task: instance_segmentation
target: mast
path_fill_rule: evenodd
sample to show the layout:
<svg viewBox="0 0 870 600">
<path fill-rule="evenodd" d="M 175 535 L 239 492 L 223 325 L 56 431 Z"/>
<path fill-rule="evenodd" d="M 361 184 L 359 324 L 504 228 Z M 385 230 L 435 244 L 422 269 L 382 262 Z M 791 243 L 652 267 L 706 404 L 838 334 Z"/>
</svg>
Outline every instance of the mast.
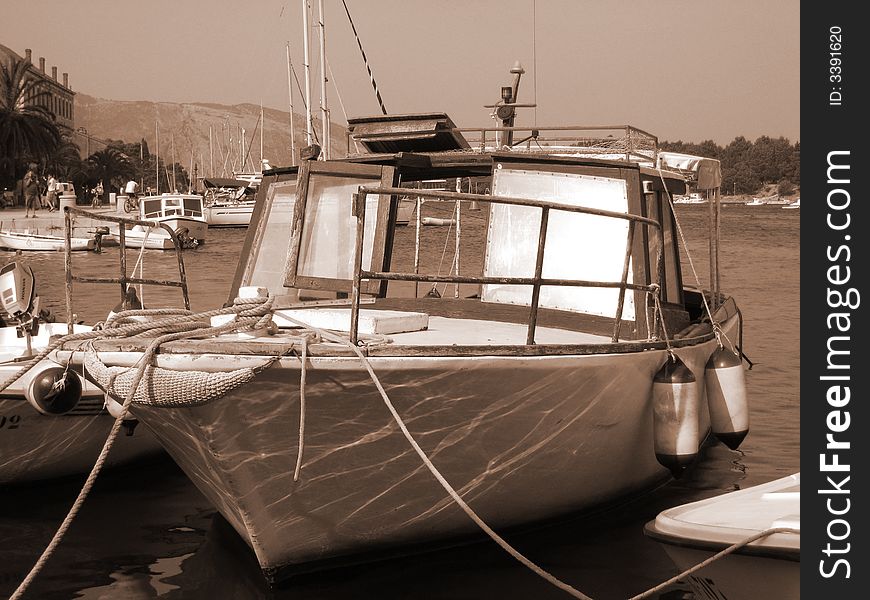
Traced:
<svg viewBox="0 0 870 600">
<path fill-rule="evenodd" d="M 295 166 L 296 162 L 295 132 L 294 125 L 293 102 L 292 79 L 292 67 L 289 40 L 286 44 L 287 70 L 288 82 L 289 109 L 291 148 L 291 165 Z"/>
<path fill-rule="evenodd" d="M 307 145 L 311 146 L 313 142 L 313 127 L 311 111 L 311 90 L 310 75 L 309 52 L 309 24 L 308 17 L 309 9 L 308 0 L 302 0 L 303 15 L 304 43 L 304 64 L 305 86 L 306 118 L 306 125 Z"/>
<path fill-rule="evenodd" d="M 160 166 L 159 165 L 159 108 L 158 111 L 158 116 L 155 120 L 155 135 L 156 139 L 155 160 L 156 182 L 156 188 L 155 193 L 159 195 Z"/>
<path fill-rule="evenodd" d="M 264 148 L 264 122 L 263 118 L 264 114 L 263 105 L 261 99 L 260 108 L 260 170 L 262 171 L 263 160 Z"/>
<path fill-rule="evenodd" d="M 171 140 L 171 147 L 172 173 L 172 182 L 173 192 L 177 191 L 176 168 L 176 162 L 174 140 L 174 133 L 171 133 L 170 142 Z"/>
<path fill-rule="evenodd" d="M 210 123 L 209 130 L 209 143 L 210 165 L 210 176 L 214 178 L 214 160 L 213 137 L 212 126 Z"/>
<path fill-rule="evenodd" d="M 324 150 L 323 156 L 325 160 L 330 158 L 330 147 L 329 120 L 327 104 L 327 83 L 328 81 L 327 74 L 325 48 L 325 36 L 324 17 L 323 0 L 318 0 L 319 7 L 320 59 L 321 81 L 321 101 L 322 137 L 322 142 Z"/>
</svg>

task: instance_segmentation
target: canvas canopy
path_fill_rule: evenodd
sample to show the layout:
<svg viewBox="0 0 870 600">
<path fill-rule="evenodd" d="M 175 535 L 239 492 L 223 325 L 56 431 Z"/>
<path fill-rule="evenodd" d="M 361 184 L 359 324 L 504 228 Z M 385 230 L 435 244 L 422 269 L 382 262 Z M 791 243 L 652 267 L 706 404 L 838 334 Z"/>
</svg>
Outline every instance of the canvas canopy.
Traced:
<svg viewBox="0 0 870 600">
<path fill-rule="evenodd" d="M 685 172 L 691 173 L 697 189 L 714 189 L 721 186 L 722 179 L 720 162 L 716 159 L 672 152 L 658 152 L 663 165 Z"/>
</svg>

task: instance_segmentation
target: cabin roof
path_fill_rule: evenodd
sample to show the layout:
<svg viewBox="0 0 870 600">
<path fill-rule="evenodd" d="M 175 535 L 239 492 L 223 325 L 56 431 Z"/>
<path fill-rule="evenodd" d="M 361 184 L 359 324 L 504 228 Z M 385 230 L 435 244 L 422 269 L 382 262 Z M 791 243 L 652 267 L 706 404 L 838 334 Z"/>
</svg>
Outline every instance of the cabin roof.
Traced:
<svg viewBox="0 0 870 600">
<path fill-rule="evenodd" d="M 470 149 L 469 145 L 452 120 L 446 113 L 420 113 L 400 115 L 384 115 L 348 119 L 348 131 L 353 141 L 362 145 L 369 152 L 375 153 L 417 151 L 432 152 L 453 150 Z"/>
</svg>

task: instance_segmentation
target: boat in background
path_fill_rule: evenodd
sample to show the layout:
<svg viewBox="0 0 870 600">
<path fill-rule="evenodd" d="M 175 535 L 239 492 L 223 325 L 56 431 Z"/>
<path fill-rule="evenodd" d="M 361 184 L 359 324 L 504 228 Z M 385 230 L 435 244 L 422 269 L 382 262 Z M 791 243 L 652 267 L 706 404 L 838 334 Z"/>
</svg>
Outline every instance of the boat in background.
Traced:
<svg viewBox="0 0 870 600">
<path fill-rule="evenodd" d="M 88 472 L 93 465 L 115 420 L 106 410 L 103 391 L 77 374 L 46 358 L 0 392 L 0 485 L 25 483 Z M 45 321 L 52 317 L 40 308 L 31 268 L 12 262 L 0 270 L 0 356 L 0 383 L 12 377 L 30 357 L 47 347 L 51 339 L 68 333 L 68 324 Z M 132 420 L 124 423 L 128 434 L 122 437 L 109 456 L 109 465 L 119 465 L 141 458 L 162 454 L 161 445 L 145 428 L 136 428 Z M 75 324 L 74 333 L 90 331 L 90 326 Z"/>
<path fill-rule="evenodd" d="M 800 197 L 798 197 L 795 201 L 782 207 L 784 209 L 799 209 L 800 207 Z"/>
<path fill-rule="evenodd" d="M 687 578 L 698 598 L 726 598 L 730 600 L 755 600 L 761 598 L 788 600 L 800 598 L 800 473 L 773 481 L 665 510 L 645 527 L 645 534 L 661 543 L 679 570 L 691 568 L 716 553 L 751 536 L 773 528 L 789 528 L 792 532 L 774 533 L 755 541 L 712 563 Z"/>
<path fill-rule="evenodd" d="M 65 237 L 34 233 L 26 229 L 21 231 L 0 230 L 0 247 L 12 250 L 35 251 L 63 251 L 65 247 Z M 71 237 L 71 250 L 76 251 L 92 251 L 95 246 L 95 238 L 87 238 Z"/>
<path fill-rule="evenodd" d="M 205 242 L 208 225 L 203 215 L 203 196 L 196 194 L 166 193 L 159 195 L 145 196 L 139 197 L 139 219 L 165 225 L 171 228 L 181 240 L 183 247 L 194 248 Z M 174 248 L 174 243 L 168 231 L 159 226 L 150 227 L 145 225 L 137 224 L 125 229 L 125 245 L 132 248 L 162 249 L 166 250 Z M 113 243 L 119 235 L 118 225 L 111 225 L 109 228 Z"/>
<path fill-rule="evenodd" d="M 745 203 L 746 206 L 757 206 L 764 205 L 765 201 L 763 199 L 759 198 L 754 198 L 750 201 Z"/>
<path fill-rule="evenodd" d="M 245 227 L 249 225 L 255 204 L 255 188 L 251 186 L 251 182 L 238 179 L 222 178 L 204 178 L 202 181 L 204 189 L 203 197 L 204 203 L 203 213 L 209 227 Z"/>
</svg>

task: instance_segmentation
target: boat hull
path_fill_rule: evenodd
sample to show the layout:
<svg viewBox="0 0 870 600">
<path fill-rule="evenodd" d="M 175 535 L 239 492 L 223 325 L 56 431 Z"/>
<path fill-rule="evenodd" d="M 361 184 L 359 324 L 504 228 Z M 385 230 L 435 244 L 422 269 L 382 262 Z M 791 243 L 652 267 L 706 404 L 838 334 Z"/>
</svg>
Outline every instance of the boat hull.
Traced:
<svg viewBox="0 0 870 600">
<path fill-rule="evenodd" d="M 32 234 L 17 232 L 0 232 L 0 247 L 14 250 L 37 251 L 63 251 L 65 248 L 65 241 L 63 237 Z M 95 242 L 93 238 L 71 238 L 71 250 L 76 251 L 86 251 L 93 250 Z"/>
<path fill-rule="evenodd" d="M 702 570 L 686 578 L 695 593 L 695 597 L 704 599 L 751 600 L 766 598 L 781 600 L 796 600 L 800 598 L 800 562 L 762 557 L 732 554 L 713 563 Z M 688 569 L 711 557 L 713 552 L 678 546 L 667 545 L 663 548 L 680 571 Z"/>
<path fill-rule="evenodd" d="M 300 364 L 297 358 L 284 358 L 223 398 L 195 406 L 176 408 L 136 405 L 132 412 L 150 428 L 181 467 L 253 549 L 267 576 L 293 566 L 405 545 L 456 538 L 478 532 L 476 527 L 446 494 L 403 437 L 365 371 L 355 357 L 314 357 L 308 363 L 303 467 L 298 483 L 293 481 L 300 416 L 299 393 Z M 412 434 L 445 477 L 480 516 L 493 527 L 506 527 L 596 507 L 638 493 L 670 477 L 654 456 L 651 396 L 653 377 L 668 356 L 663 350 L 617 354 L 561 356 L 371 357 L 371 363 Z M 263 365 L 265 356 L 159 355 L 158 365 L 177 370 Z M 716 343 L 712 341 L 677 351 L 689 367 L 700 376 Z M 109 354 L 107 364 L 133 364 L 129 353 Z M 710 419 L 703 403 L 700 427 L 706 432 Z M 697 384 L 704 399 L 702 375 Z"/>
<path fill-rule="evenodd" d="M 45 360 L 0 392 L 0 485 L 25 483 L 85 473 L 92 468 L 115 420 L 104 409 L 104 392 L 85 379 L 82 383 L 82 398 L 74 409 L 65 415 L 57 416 L 41 415 L 25 398 L 25 391 L 42 364 L 50 362 Z M 109 466 L 120 465 L 140 458 L 162 454 L 162 449 L 155 437 L 143 427 L 137 427 L 131 437 L 122 433 L 108 458 Z M 0 328 L 0 357 L 4 361 L 0 366 L 0 382 L 5 381 L 20 369 L 22 363 L 12 361 L 26 352 L 26 341 L 18 337 L 15 327 Z M 31 338 L 34 349 L 45 348 L 51 336 L 67 334 L 67 326 L 63 323 L 42 323 L 38 335 Z M 91 328 L 77 325 L 74 330 L 79 333 Z"/>
<path fill-rule="evenodd" d="M 216 203 L 209 206 L 204 209 L 205 217 L 209 227 L 248 227 L 253 213 L 254 202 L 244 202 L 242 203 L 230 203 L 228 204 Z"/>
</svg>

